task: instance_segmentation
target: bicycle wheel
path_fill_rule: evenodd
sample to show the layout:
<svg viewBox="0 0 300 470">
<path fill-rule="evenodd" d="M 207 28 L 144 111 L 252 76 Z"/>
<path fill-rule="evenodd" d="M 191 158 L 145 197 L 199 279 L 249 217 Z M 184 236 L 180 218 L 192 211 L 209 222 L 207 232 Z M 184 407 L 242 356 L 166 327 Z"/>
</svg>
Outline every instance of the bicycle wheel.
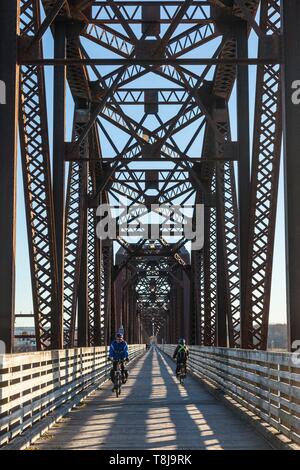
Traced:
<svg viewBox="0 0 300 470">
<path fill-rule="evenodd" d="M 119 394 L 120 396 L 121 388 L 121 378 L 120 373 L 119 373 L 116 378 L 116 396 L 118 399 Z"/>
<path fill-rule="evenodd" d="M 114 381 L 114 390 L 117 398 L 118 396 L 118 374 L 116 371 Z"/>
</svg>

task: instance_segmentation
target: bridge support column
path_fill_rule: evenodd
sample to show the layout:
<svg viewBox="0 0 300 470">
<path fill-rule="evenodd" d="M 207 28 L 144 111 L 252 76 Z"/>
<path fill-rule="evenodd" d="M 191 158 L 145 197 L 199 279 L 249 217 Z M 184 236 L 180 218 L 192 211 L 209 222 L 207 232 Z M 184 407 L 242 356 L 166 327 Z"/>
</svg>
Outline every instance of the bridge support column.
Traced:
<svg viewBox="0 0 300 470">
<path fill-rule="evenodd" d="M 177 309 L 177 305 L 176 286 L 172 285 L 170 293 L 171 300 L 170 301 L 170 329 L 171 343 L 175 343 L 177 340 L 177 319 L 176 315 Z"/>
<path fill-rule="evenodd" d="M 191 313 L 190 304 L 191 306 L 190 297 L 190 281 L 186 273 L 183 270 L 182 275 L 183 287 L 182 291 L 182 295 L 183 309 L 182 313 L 183 319 L 183 333 L 182 333 L 187 342 L 190 342 L 190 329 L 191 319 L 190 317 Z"/>
<path fill-rule="evenodd" d="M 80 162 L 81 167 L 80 176 L 81 181 L 80 182 L 81 189 L 80 190 L 80 206 L 82 226 L 82 241 L 80 251 L 80 270 L 78 290 L 78 347 L 86 347 L 90 345 L 89 340 L 89 319 L 88 278 L 89 274 L 88 263 L 88 230 L 92 228 L 88 225 L 88 215 L 86 202 L 88 190 L 88 180 L 89 170 L 88 163 L 85 161 Z M 81 131 L 89 120 L 89 109 L 84 107 L 81 110 L 79 106 L 75 112 L 75 119 L 78 125 L 80 123 Z M 89 144 L 88 139 L 84 139 L 80 146 L 80 153 L 84 159 L 89 156 Z"/>
<path fill-rule="evenodd" d="M 182 287 L 179 288 L 177 285 L 176 294 L 176 302 L 175 306 L 176 310 L 176 331 L 175 335 L 176 337 L 176 342 L 177 342 L 179 338 L 183 336 L 184 326 L 184 311 L 183 296 Z"/>
<path fill-rule="evenodd" d="M 212 288 L 213 290 L 212 280 L 214 280 L 214 268 L 211 256 L 213 250 L 214 234 L 214 230 L 212 214 L 213 209 L 205 205 L 204 214 L 205 219 L 204 224 L 205 238 L 203 250 L 204 292 L 204 310 L 203 315 L 204 319 L 203 324 L 203 346 L 215 346 L 216 336 L 216 308 L 212 301 Z"/>
<path fill-rule="evenodd" d="M 16 178 L 17 144 L 18 99 L 19 93 L 17 56 L 17 36 L 19 29 L 19 0 L 1 0 L 0 5 L 0 74 L 1 86 L 0 109 L 0 185 L 1 189 L 0 206 L 0 331 L 0 340 L 5 343 L 6 352 L 11 352 L 13 347 L 14 329 L 15 292 L 15 245 L 16 213 L 15 209 L 16 199 Z"/>
<path fill-rule="evenodd" d="M 113 287 L 112 282 L 112 244 L 110 240 L 103 240 L 102 243 L 103 270 L 103 287 L 104 317 L 104 346 L 110 343 L 112 335 L 114 335 L 116 327 L 114 320 L 113 309 L 113 298 L 112 291 Z"/>
<path fill-rule="evenodd" d="M 226 196 L 225 181 L 225 163 L 221 161 L 224 156 L 224 143 L 225 139 L 229 134 L 229 121 L 227 104 L 224 100 L 223 106 L 216 107 L 216 102 L 213 110 L 214 122 L 222 137 L 219 137 L 214 130 L 214 136 L 215 154 L 218 159 L 215 163 L 216 208 L 216 237 L 217 269 L 216 278 L 217 284 L 216 307 L 216 338 L 215 342 L 218 347 L 226 347 L 228 343 L 228 326 L 230 314 L 230 296 L 229 279 L 226 240 L 226 214 L 225 200 Z"/>
<path fill-rule="evenodd" d="M 201 317 L 201 255 L 200 251 L 191 251 L 191 270 L 190 293 L 190 310 L 191 314 L 190 329 L 190 338 L 189 343 L 197 345 L 200 344 L 201 338 L 200 339 Z"/>
<path fill-rule="evenodd" d="M 300 104 L 299 95 L 300 73 L 300 2 L 296 0 L 282 1 L 284 50 L 283 82 L 284 86 L 283 93 L 284 157 L 285 183 L 285 208 L 286 230 L 287 298 L 288 341 L 290 350 L 297 347 L 296 341 L 300 341 L 300 222 L 300 185 L 299 181 L 300 169 Z"/>
<path fill-rule="evenodd" d="M 81 256 L 81 262 L 79 283 L 78 294 L 78 347 L 85 347 L 89 345 L 88 330 L 88 267 L 87 265 L 88 247 L 87 220 L 87 215 L 86 210 L 84 210 L 83 225 L 83 234 Z M 82 176 L 84 179 L 83 184 L 87 182 L 87 176 L 84 171 Z"/>
<path fill-rule="evenodd" d="M 226 268 L 225 247 L 226 239 L 225 241 L 224 218 L 224 164 L 218 161 L 216 163 L 216 193 L 217 205 L 216 209 L 217 237 L 217 304 L 216 327 L 216 345 L 220 347 L 227 347 L 227 325 L 228 311 L 229 293 L 227 290 L 226 275 L 227 277 Z"/>
<path fill-rule="evenodd" d="M 246 296 L 249 236 L 249 218 L 250 196 L 250 139 L 249 130 L 250 126 L 249 121 L 249 87 L 248 64 L 238 64 L 237 69 L 237 130 L 239 146 L 238 177 L 239 223 L 240 249 L 240 292 L 241 338 L 241 344 L 243 348 L 249 348 L 249 329 L 246 320 Z M 243 58 L 248 58 L 248 33 L 247 22 L 242 21 L 236 26 L 237 48 L 237 56 Z"/>
<path fill-rule="evenodd" d="M 54 87 L 53 94 L 54 98 L 53 115 L 53 190 L 55 229 L 58 281 L 58 296 L 56 308 L 53 309 L 51 317 L 51 349 L 61 349 L 63 346 L 63 303 L 64 281 L 64 262 L 65 218 L 65 110 L 66 88 L 66 66 L 59 65 L 54 67 Z M 66 57 L 66 28 L 64 22 L 57 20 L 54 27 L 54 57 L 58 59 Z"/>
</svg>

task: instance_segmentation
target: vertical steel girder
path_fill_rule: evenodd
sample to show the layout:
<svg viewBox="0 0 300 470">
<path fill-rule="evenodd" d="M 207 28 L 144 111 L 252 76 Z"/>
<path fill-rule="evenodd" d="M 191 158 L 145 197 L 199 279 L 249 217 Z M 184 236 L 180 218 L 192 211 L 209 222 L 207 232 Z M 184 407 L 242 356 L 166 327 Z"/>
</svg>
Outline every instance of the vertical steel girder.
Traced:
<svg viewBox="0 0 300 470">
<path fill-rule="evenodd" d="M 232 347 L 238 346 L 240 331 L 239 327 L 240 317 L 240 310 L 239 295 L 240 291 L 239 280 L 239 268 L 238 225 L 237 221 L 238 215 L 234 169 L 233 162 L 224 162 L 224 145 L 230 136 L 227 108 L 215 111 L 215 125 L 222 138 L 216 139 L 213 145 L 213 150 L 218 159 L 213 177 L 211 181 L 213 194 L 215 187 L 216 199 L 216 207 L 205 207 L 205 243 L 201 255 L 197 260 L 200 271 L 199 282 L 195 278 L 199 291 L 199 303 L 201 307 L 200 320 L 200 344 L 211 345 L 218 344 L 226 345 L 228 335 L 228 344 Z M 220 327 L 221 319 L 223 323 L 221 334 Z"/>
<path fill-rule="evenodd" d="M 56 245 L 58 295 L 56 307 L 52 312 L 51 319 L 51 347 L 58 349 L 63 347 L 63 315 L 64 293 L 64 253 L 65 231 L 65 142 L 66 98 L 66 67 L 62 66 L 54 66 L 53 91 L 53 195 Z M 66 26 L 64 22 L 57 20 L 54 26 L 54 57 L 58 59 L 66 57 Z"/>
<path fill-rule="evenodd" d="M 107 330 L 107 319 L 105 319 L 106 310 L 105 307 L 106 303 L 105 302 L 105 282 L 104 261 L 104 256 L 102 242 L 100 245 L 101 250 L 100 267 L 100 337 L 101 345 L 105 345 L 106 343 L 106 339 L 108 335 Z"/>
<path fill-rule="evenodd" d="M 82 225 L 82 241 L 80 253 L 80 271 L 78 289 L 78 346 L 84 347 L 89 345 L 89 326 L 88 283 L 88 247 L 88 217 L 86 204 L 88 191 L 88 165 L 86 161 L 81 162 L 81 182 L 80 180 L 81 187 L 80 191 L 82 198 L 80 210 L 81 214 L 80 221 L 80 225 Z M 85 139 L 82 144 L 84 148 L 83 152 L 85 157 L 88 155 L 88 139 Z"/>
<path fill-rule="evenodd" d="M 238 232 L 238 213 L 233 162 L 224 160 L 224 145 L 230 138 L 229 123 L 226 109 L 220 107 L 220 100 L 226 102 L 230 95 L 235 75 L 235 68 L 229 65 L 220 65 L 216 70 L 212 93 L 218 105 L 211 114 L 217 134 L 215 136 L 209 126 L 207 130 L 207 136 L 204 146 L 204 154 L 212 155 L 217 157 L 215 173 L 208 164 L 207 171 L 202 173 L 209 183 L 211 188 L 211 193 L 216 195 L 216 208 L 206 207 L 205 234 L 205 244 L 203 252 L 203 262 L 200 288 L 203 299 L 201 313 L 202 337 L 199 343 L 210 345 L 217 344 L 226 346 L 228 337 L 228 345 L 237 347 L 240 343 L 240 298 L 240 286 Z M 236 55 L 236 41 L 233 39 L 226 42 L 223 50 L 222 57 L 231 57 Z M 212 290 L 218 293 L 216 299 L 210 291 L 211 286 L 218 286 Z M 216 258 L 210 255 L 210 250 L 214 251 L 216 245 L 217 254 Z"/>
<path fill-rule="evenodd" d="M 66 205 L 66 219 L 65 224 L 66 228 L 65 239 L 64 272 L 64 337 L 66 347 L 74 347 L 78 296 L 79 282 L 80 278 L 82 247 L 84 232 L 84 225 L 87 209 L 86 205 L 87 185 L 87 162 L 83 160 L 86 159 L 88 154 L 88 142 L 86 138 L 80 146 L 79 155 L 82 160 L 81 162 L 70 162 L 67 186 Z M 88 110 L 76 109 L 74 116 L 74 126 L 73 128 L 74 138 L 78 138 L 87 120 Z"/>
<path fill-rule="evenodd" d="M 240 291 L 239 258 L 238 210 L 236 193 L 235 176 L 234 166 L 232 161 L 224 161 L 225 145 L 230 143 L 230 128 L 228 108 L 225 105 L 221 108 L 215 108 L 214 113 L 214 121 L 220 137 L 215 138 L 215 145 L 216 155 L 219 161 L 216 162 L 216 194 L 217 216 L 217 289 L 218 294 L 217 315 L 217 342 L 218 346 L 226 346 L 235 347 L 239 345 L 240 329 L 240 308 L 239 295 Z"/>
<path fill-rule="evenodd" d="M 200 291 L 199 295 L 200 299 L 200 303 L 199 305 L 200 309 L 199 326 L 199 340 L 196 344 L 204 345 L 205 341 L 205 297 L 204 293 L 205 291 L 204 272 L 205 274 L 204 267 L 204 250 L 202 249 L 200 253 L 199 259 L 198 262 L 198 269 L 200 272 L 200 281 L 197 286 Z"/>
<path fill-rule="evenodd" d="M 178 306 L 177 297 L 177 289 L 175 284 L 171 288 L 171 303 L 170 307 L 171 313 L 170 319 L 172 332 L 171 334 L 172 338 L 172 344 L 173 344 L 178 341 L 178 335 L 181 333 L 178 333 L 178 329 L 177 322 L 178 324 L 177 313 Z"/>
<path fill-rule="evenodd" d="M 201 261 L 202 265 L 201 284 L 201 316 L 201 344 L 210 345 L 226 345 L 228 335 L 228 345 L 235 346 L 239 344 L 239 329 L 240 313 L 239 302 L 240 288 L 238 236 L 238 218 L 234 169 L 233 162 L 224 160 L 224 144 L 230 140 L 230 133 L 228 113 L 226 109 L 235 78 L 235 66 L 221 64 L 216 69 L 212 89 L 208 95 L 209 110 L 211 121 L 206 127 L 206 134 L 203 145 L 203 155 L 216 160 L 214 166 L 210 163 L 203 165 L 202 174 L 206 181 L 211 194 L 211 200 L 205 210 L 205 241 Z M 227 58 L 234 57 L 236 53 L 236 39 L 227 39 L 220 57 Z"/>
<path fill-rule="evenodd" d="M 20 143 L 22 162 L 23 179 L 30 262 L 37 350 L 49 349 L 51 342 L 51 322 L 52 312 L 56 311 L 57 305 L 57 274 L 52 193 L 51 182 L 47 116 L 44 73 L 43 68 L 22 66 L 20 72 L 20 104 L 19 117 Z M 37 31 L 40 25 L 39 1 L 22 1 L 20 15 L 20 35 L 22 39 L 30 40 Z M 41 44 L 38 44 L 39 54 L 43 57 Z"/>
<path fill-rule="evenodd" d="M 89 334 L 89 345 L 93 346 L 97 346 L 101 345 L 101 320 L 100 297 L 100 257 L 101 251 L 100 241 L 97 236 L 96 229 L 97 221 L 95 211 L 94 209 L 88 209 L 88 231 L 87 229 L 88 237 L 88 312 Z M 96 187 L 95 174 L 91 165 L 90 164 L 89 179 L 89 192 L 93 193 Z"/>
<path fill-rule="evenodd" d="M 95 208 L 89 208 L 88 211 L 88 304 L 89 338 L 89 345 L 95 346 L 104 344 L 104 320 L 103 309 L 104 303 L 101 297 L 101 279 L 103 279 L 103 275 L 101 275 L 101 266 L 103 266 L 102 251 L 102 242 L 98 237 L 96 231 L 98 221 Z M 89 138 L 89 153 L 91 160 L 89 163 L 88 190 L 90 195 L 95 193 L 98 179 L 101 178 L 103 171 L 100 159 L 101 151 L 98 135 L 95 126 Z M 106 194 L 104 193 L 96 198 L 99 205 L 102 197 L 106 200 Z"/>
<path fill-rule="evenodd" d="M 244 253 L 243 258 L 245 263 L 245 253 L 247 253 L 247 268 L 246 283 L 244 287 L 244 304 L 246 308 L 244 315 L 244 330 L 248 336 L 246 347 L 256 347 L 265 349 L 267 344 L 268 318 L 273 250 L 280 155 L 281 127 L 280 111 L 281 107 L 281 95 L 279 75 L 279 65 L 258 66 L 257 100 L 251 185 L 250 242 L 244 241 Z M 240 328 L 239 273 L 237 234 L 237 209 L 236 197 L 233 192 L 230 197 L 229 185 L 224 193 L 226 201 L 231 200 L 233 210 L 232 214 L 232 222 L 227 225 L 230 229 L 225 244 L 228 254 L 227 274 L 230 273 L 230 304 L 233 314 L 229 318 L 229 344 L 234 347 L 240 345 L 239 332 Z M 276 38 L 280 30 L 279 2 L 262 2 L 261 15 L 261 29 L 269 34 L 272 32 Z M 231 183 L 231 187 L 235 188 L 234 177 L 234 172 L 231 177 L 227 174 L 227 181 Z M 206 344 L 210 344 L 211 333 L 208 327 L 206 332 Z M 235 242 L 230 243 L 230 231 L 234 233 Z M 233 167 L 233 163 L 225 163 L 227 170 Z M 206 301 L 207 310 L 211 304 L 209 297 Z M 211 319 L 206 315 L 209 324 Z M 241 109 L 240 114 L 244 115 Z"/>
<path fill-rule="evenodd" d="M 227 289 L 229 297 L 228 308 L 228 339 L 230 347 L 239 347 L 241 343 L 240 340 L 240 283 L 239 260 L 239 245 L 238 222 L 238 210 L 235 175 L 234 162 L 225 162 L 222 168 L 224 189 L 223 195 L 224 215 L 224 232 L 225 254 L 226 275 Z"/>
<path fill-rule="evenodd" d="M 182 313 L 181 313 L 183 321 L 182 330 L 184 338 L 189 338 L 191 326 L 191 312 L 190 289 L 190 281 L 189 277 L 185 271 L 182 271 Z"/>
<path fill-rule="evenodd" d="M 202 313 L 201 304 L 201 287 L 202 255 L 201 251 L 196 250 L 191 252 L 191 272 L 190 295 L 190 301 L 191 305 L 190 312 L 191 317 L 190 320 L 190 329 L 189 340 L 190 344 L 201 344 L 201 311 Z"/>
<path fill-rule="evenodd" d="M 179 338 L 184 335 L 183 334 L 183 318 L 184 312 L 183 307 L 183 303 L 182 288 L 176 284 L 174 282 L 174 288 L 173 293 L 174 297 L 173 312 L 173 316 L 174 328 L 173 332 L 174 336 L 174 340 L 177 344 Z M 180 273 L 176 273 L 176 277 L 179 278 Z"/>
<path fill-rule="evenodd" d="M 204 337 L 203 341 L 205 346 L 216 346 L 216 334 L 217 297 L 217 237 L 216 214 L 216 207 L 205 207 L 205 218 L 204 222 L 205 238 L 203 252 L 204 289 L 204 329 L 203 333 Z M 212 178 L 211 188 L 213 193 L 215 192 L 215 172 Z"/>
<path fill-rule="evenodd" d="M 89 345 L 89 321 L 88 288 L 88 236 L 87 215 L 85 209 L 83 216 L 82 225 L 83 223 L 82 238 L 81 254 L 80 265 L 80 271 L 78 291 L 78 320 L 77 324 L 78 334 L 78 347 L 85 347 Z"/>
<path fill-rule="evenodd" d="M 0 206 L 0 319 L 1 326 L 0 331 L 0 340 L 4 342 L 6 351 L 11 353 L 13 346 L 14 305 L 15 299 L 15 244 L 16 214 L 15 210 L 16 198 L 16 170 L 17 148 L 17 134 L 19 75 L 19 69 L 17 65 L 17 35 L 19 31 L 19 0 L 5 0 L 0 3 L 0 52 L 1 86 L 2 94 L 0 108 L 0 185 L 1 189 Z"/>
<path fill-rule="evenodd" d="M 300 333 L 300 291 L 299 287 L 300 279 L 300 232 L 299 228 L 300 218 L 299 210 L 300 190 L 299 178 L 300 170 L 299 147 L 300 123 L 299 89 L 300 71 L 300 5 L 298 1 L 281 1 L 283 20 L 283 27 L 284 53 L 285 63 L 283 68 L 284 104 L 283 120 L 284 124 L 284 157 L 285 179 L 285 203 L 286 237 L 287 291 L 288 346 L 292 350 L 299 349 Z"/>
<path fill-rule="evenodd" d="M 252 162 L 249 238 L 245 316 L 245 340 L 242 346 L 246 348 L 266 349 L 267 345 L 273 257 L 280 161 L 281 150 L 282 122 L 281 114 L 282 110 L 280 65 L 259 65 L 257 71 L 256 107 L 255 113 Z M 262 1 L 260 24 L 261 30 L 273 44 L 273 50 L 279 54 L 279 44 L 281 32 L 280 0 Z M 262 38 L 259 43 L 259 55 L 261 58 L 267 49 Z M 292 251 L 292 259 L 295 259 L 295 251 Z M 296 61 L 293 52 L 292 62 Z M 289 106 L 288 99 L 285 105 Z"/>
<path fill-rule="evenodd" d="M 244 348 L 247 334 L 247 329 L 245 320 L 246 310 L 247 267 L 249 246 L 249 234 L 250 182 L 250 137 L 249 114 L 250 110 L 249 103 L 249 73 L 247 64 L 239 64 L 237 67 L 237 127 L 238 149 L 238 187 L 239 209 L 239 244 L 240 248 L 239 252 L 240 258 L 240 313 L 241 335 L 241 344 Z M 248 57 L 248 24 L 244 21 L 240 21 L 236 27 L 237 57 Z"/>
<path fill-rule="evenodd" d="M 216 318 L 216 345 L 220 347 L 227 347 L 227 323 L 229 311 L 229 303 L 230 301 L 228 288 L 227 271 L 225 261 L 225 253 L 224 206 L 224 166 L 223 162 L 217 161 L 215 166 L 216 178 L 216 220 L 217 242 L 216 251 L 217 249 L 217 295 Z M 220 152 L 218 142 L 216 142 L 216 154 L 220 156 Z"/>
<path fill-rule="evenodd" d="M 112 244 L 110 240 L 104 240 L 102 244 L 101 277 L 101 292 L 100 296 L 101 300 L 101 326 L 102 340 L 102 344 L 106 345 L 110 342 L 112 334 L 115 334 L 116 325 L 114 323 L 113 307 L 112 298 L 113 297 L 112 292 L 112 267 Z"/>
</svg>

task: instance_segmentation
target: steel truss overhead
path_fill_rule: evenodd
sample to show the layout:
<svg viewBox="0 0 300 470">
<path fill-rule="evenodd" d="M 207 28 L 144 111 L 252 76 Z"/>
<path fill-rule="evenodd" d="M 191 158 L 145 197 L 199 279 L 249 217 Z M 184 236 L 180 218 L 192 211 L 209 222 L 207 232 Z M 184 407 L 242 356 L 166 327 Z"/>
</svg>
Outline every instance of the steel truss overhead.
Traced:
<svg viewBox="0 0 300 470">
<path fill-rule="evenodd" d="M 2 46 L 0 54 L 7 99 L 0 107 L 0 133 L 6 158 L 0 158 L 0 183 L 5 192 L 0 202 L 1 241 L 0 336 L 11 350 L 13 343 L 14 304 L 14 262 L 16 170 L 16 132 L 18 120 L 37 350 L 106 344 L 117 329 L 123 327 L 129 342 L 140 342 L 153 335 L 172 343 L 183 335 L 196 344 L 265 349 L 267 344 L 276 213 L 283 123 L 286 135 L 285 162 L 289 184 L 299 187 L 292 177 L 299 115 L 292 107 L 288 119 L 286 112 L 291 105 L 287 97 L 300 66 L 300 58 L 291 59 L 286 50 L 294 42 L 298 53 L 300 36 L 295 25 L 289 26 L 294 21 L 291 4 L 299 9 L 295 1 L 265 0 L 166 0 L 157 2 L 133 0 L 2 0 L 0 8 L 0 41 L 11 46 L 11 55 Z M 195 229 L 197 222 L 196 204 L 204 206 L 204 244 L 192 252 L 182 225 L 186 219 L 182 208 L 188 204 L 192 207 L 189 217 Z M 300 330 L 295 293 L 298 280 L 296 267 L 288 278 L 289 333 L 291 339 L 300 338 Z M 113 240 L 99 240 L 98 225 L 104 219 L 96 211 L 100 203 L 110 205 L 110 214 L 118 224 Z M 297 211 L 291 209 L 291 198 L 287 196 L 287 241 L 293 244 L 292 232 L 298 233 Z M 148 215 L 159 217 L 156 235 L 141 238 Z M 45 66 L 53 67 L 53 95 L 45 84 Z M 251 138 L 249 86 L 255 94 L 253 134 Z M 72 142 L 66 141 L 66 112 L 73 115 Z M 45 33 L 53 37 L 54 57 L 45 56 Z M 250 33 L 258 39 L 258 54 L 247 51 Z M 249 65 L 257 66 L 256 91 L 248 79 Z M 75 104 L 71 110 L 66 104 L 67 88 Z M 232 128 L 237 120 L 237 141 L 232 140 Z M 53 120 L 53 139 L 49 137 L 49 119 Z"/>
</svg>

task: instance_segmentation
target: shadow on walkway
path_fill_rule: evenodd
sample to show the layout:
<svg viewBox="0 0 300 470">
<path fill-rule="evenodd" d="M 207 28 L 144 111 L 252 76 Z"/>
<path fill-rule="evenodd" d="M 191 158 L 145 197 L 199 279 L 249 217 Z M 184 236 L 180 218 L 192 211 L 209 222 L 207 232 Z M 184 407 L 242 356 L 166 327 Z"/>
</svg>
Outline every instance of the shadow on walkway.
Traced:
<svg viewBox="0 0 300 470">
<path fill-rule="evenodd" d="M 81 406 L 73 410 L 67 417 L 57 424 L 43 437 L 34 444 L 33 448 L 42 450 L 55 449 L 69 449 L 88 450 L 111 449 L 117 450 L 128 449 L 132 450 L 137 449 L 161 450 L 174 449 L 269 449 L 268 444 L 250 426 L 245 423 L 222 403 L 218 401 L 210 394 L 192 377 L 187 378 L 184 386 L 179 384 L 174 374 L 174 363 L 159 351 L 153 348 L 140 359 L 130 372 L 129 381 L 123 386 L 121 397 L 117 399 L 112 393 L 110 382 L 105 384 Z"/>
</svg>

